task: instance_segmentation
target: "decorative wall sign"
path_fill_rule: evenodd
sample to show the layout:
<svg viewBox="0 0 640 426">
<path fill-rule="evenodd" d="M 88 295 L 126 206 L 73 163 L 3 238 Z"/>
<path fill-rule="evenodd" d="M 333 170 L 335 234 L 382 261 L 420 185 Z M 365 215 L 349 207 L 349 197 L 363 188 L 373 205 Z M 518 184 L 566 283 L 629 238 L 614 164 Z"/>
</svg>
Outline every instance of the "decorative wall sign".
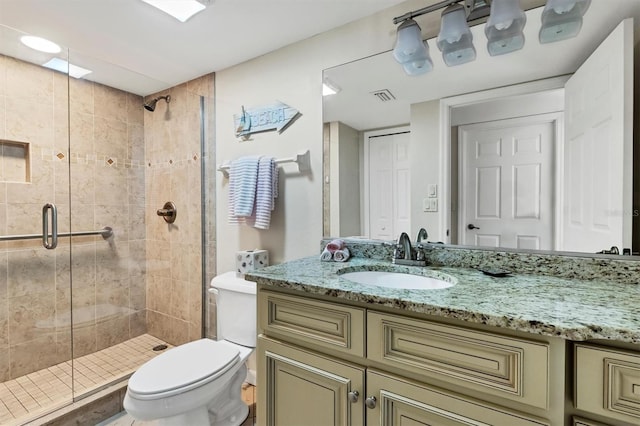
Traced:
<svg viewBox="0 0 640 426">
<path fill-rule="evenodd" d="M 234 121 L 236 132 L 236 137 L 240 137 L 246 140 L 251 134 L 268 131 L 275 130 L 281 133 L 294 121 L 301 115 L 297 110 L 279 101 L 277 101 L 272 104 L 264 106 L 246 109 L 243 105 L 241 114 L 234 114 Z"/>
</svg>

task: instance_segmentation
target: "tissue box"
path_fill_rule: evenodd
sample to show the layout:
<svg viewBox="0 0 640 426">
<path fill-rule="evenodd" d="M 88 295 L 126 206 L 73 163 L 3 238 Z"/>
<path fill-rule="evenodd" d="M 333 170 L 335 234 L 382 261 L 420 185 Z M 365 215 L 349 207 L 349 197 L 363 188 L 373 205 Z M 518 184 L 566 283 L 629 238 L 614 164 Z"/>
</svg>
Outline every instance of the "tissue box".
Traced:
<svg viewBox="0 0 640 426">
<path fill-rule="evenodd" d="M 236 255 L 236 276 L 243 276 L 248 272 L 268 266 L 269 266 L 269 256 L 267 250 L 252 250 L 248 251 L 239 251 Z"/>
</svg>

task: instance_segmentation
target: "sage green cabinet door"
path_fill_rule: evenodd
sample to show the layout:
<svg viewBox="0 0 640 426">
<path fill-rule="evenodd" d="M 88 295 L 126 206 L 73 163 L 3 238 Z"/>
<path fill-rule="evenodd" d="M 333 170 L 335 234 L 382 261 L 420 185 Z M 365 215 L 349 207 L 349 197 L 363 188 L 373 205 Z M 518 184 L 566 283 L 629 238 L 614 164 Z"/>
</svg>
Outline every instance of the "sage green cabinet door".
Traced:
<svg viewBox="0 0 640 426">
<path fill-rule="evenodd" d="M 273 340 L 260 336 L 258 343 L 258 382 L 257 421 L 259 425 L 272 426 L 329 426 L 364 425 L 364 407 L 361 396 L 364 392 L 364 368 L 332 359 Z"/>
<path fill-rule="evenodd" d="M 434 426 L 473 425 L 519 426 L 528 425 L 548 425 L 549 423 L 487 405 L 481 402 L 469 399 L 434 388 L 427 387 L 416 382 L 372 370 L 367 370 L 367 388 L 366 401 L 368 407 L 366 417 L 367 425 L 394 426 L 412 426 L 427 425 Z"/>
</svg>

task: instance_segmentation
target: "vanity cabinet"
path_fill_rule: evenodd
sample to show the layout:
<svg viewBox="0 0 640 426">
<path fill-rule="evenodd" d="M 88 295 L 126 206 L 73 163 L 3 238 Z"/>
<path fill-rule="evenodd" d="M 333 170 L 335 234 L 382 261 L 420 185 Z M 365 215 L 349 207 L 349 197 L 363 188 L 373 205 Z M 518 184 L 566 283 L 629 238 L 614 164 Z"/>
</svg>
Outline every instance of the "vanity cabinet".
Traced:
<svg viewBox="0 0 640 426">
<path fill-rule="evenodd" d="M 577 409 L 598 416 L 632 425 L 640 425 L 640 355 L 635 352 L 584 344 L 575 344 L 575 404 Z M 591 424 L 583 420 L 584 424 Z"/>
<path fill-rule="evenodd" d="M 540 413 L 549 413 L 551 358 L 548 344 L 492 334 L 369 309 L 266 290 L 259 285 L 258 296 L 258 326 L 260 334 L 258 341 L 258 424 L 267 426 L 366 425 L 551 425 Z M 512 409 L 509 401 L 515 401 L 519 410 Z"/>
<path fill-rule="evenodd" d="M 275 340 L 260 336 L 258 343 L 258 383 L 260 418 L 260 424 L 284 426 L 321 425 L 364 425 L 364 407 L 360 401 L 365 382 L 365 369 L 361 366 L 343 362 Z"/>
</svg>

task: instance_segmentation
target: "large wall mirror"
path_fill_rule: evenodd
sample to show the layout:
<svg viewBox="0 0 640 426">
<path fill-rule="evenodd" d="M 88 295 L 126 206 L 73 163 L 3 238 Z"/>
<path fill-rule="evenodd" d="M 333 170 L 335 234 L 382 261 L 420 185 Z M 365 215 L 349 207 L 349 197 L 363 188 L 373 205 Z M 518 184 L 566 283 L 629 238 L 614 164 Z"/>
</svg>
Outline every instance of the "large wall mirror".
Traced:
<svg viewBox="0 0 640 426">
<path fill-rule="evenodd" d="M 487 51 L 483 23 L 471 28 L 477 55 L 476 61 L 447 68 L 433 39 L 428 40 L 435 69 L 420 76 L 407 76 L 389 51 L 325 70 L 322 79 L 339 92 L 323 97 L 325 195 L 324 200 L 325 235 L 358 236 L 392 241 L 403 231 L 413 236 L 421 226 L 427 229 L 430 241 L 464 246 L 589 253 L 615 250 L 636 255 L 640 248 L 632 231 L 639 212 L 633 191 L 638 153 L 633 151 L 634 105 L 634 54 L 640 21 L 640 1 L 618 0 L 593 0 L 585 16 L 579 36 L 546 45 L 538 41 L 542 10 L 541 6 L 527 11 L 524 49 L 492 58 Z"/>
</svg>

